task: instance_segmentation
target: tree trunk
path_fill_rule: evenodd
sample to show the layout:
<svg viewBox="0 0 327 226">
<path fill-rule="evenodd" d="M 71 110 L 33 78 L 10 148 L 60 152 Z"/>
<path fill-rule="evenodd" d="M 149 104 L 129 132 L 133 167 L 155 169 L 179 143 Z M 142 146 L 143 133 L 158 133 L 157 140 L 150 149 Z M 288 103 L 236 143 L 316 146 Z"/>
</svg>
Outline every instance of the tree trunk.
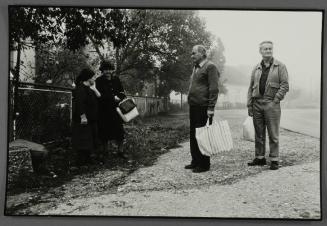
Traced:
<svg viewBox="0 0 327 226">
<path fill-rule="evenodd" d="M 119 53 L 119 49 L 117 46 L 115 49 L 116 66 L 116 70 L 117 76 L 119 75 L 121 71 L 121 67 Z"/>
<path fill-rule="evenodd" d="M 14 79 L 14 105 L 13 116 L 14 120 L 16 119 L 17 115 L 18 107 L 17 109 L 18 103 L 18 89 L 19 83 L 20 71 L 20 67 L 21 49 L 21 43 L 18 43 L 17 50 L 17 54 L 15 70 Z"/>
<path fill-rule="evenodd" d="M 104 56 L 102 55 L 98 45 L 96 44 L 93 38 L 89 35 L 88 36 L 90 40 L 91 40 L 92 44 L 100 58 L 100 60 L 104 60 Z"/>
</svg>

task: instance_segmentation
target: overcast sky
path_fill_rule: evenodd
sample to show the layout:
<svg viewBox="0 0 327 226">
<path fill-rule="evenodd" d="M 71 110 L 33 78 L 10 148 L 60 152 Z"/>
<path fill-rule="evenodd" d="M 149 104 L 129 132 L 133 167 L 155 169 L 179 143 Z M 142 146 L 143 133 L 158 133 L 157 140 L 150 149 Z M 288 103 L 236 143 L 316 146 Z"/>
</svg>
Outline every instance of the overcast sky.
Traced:
<svg viewBox="0 0 327 226">
<path fill-rule="evenodd" d="M 248 11 L 204 10 L 199 15 L 206 21 L 207 29 L 215 35 L 220 37 L 225 47 L 226 65 L 249 65 L 253 66 L 261 60 L 261 56 L 258 51 L 258 44 L 264 40 L 270 40 L 274 42 L 274 57 L 285 63 L 288 69 L 292 84 L 301 88 L 307 88 L 308 84 L 312 87 L 320 89 L 321 69 L 321 46 L 322 12 L 280 11 Z"/>
</svg>

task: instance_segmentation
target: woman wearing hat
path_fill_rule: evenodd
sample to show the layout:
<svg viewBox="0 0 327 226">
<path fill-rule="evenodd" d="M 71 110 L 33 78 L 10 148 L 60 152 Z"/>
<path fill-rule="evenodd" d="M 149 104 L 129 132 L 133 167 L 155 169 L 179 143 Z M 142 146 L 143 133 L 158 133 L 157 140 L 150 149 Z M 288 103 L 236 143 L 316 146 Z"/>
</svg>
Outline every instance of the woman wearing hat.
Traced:
<svg viewBox="0 0 327 226">
<path fill-rule="evenodd" d="M 102 61 L 99 70 L 101 71 L 102 75 L 96 79 L 96 86 L 102 96 L 98 99 L 99 101 L 99 113 L 98 128 L 99 138 L 101 143 L 101 147 L 103 154 L 107 155 L 107 148 L 109 140 L 115 140 L 117 144 L 118 148 L 118 155 L 123 158 L 128 158 L 124 152 L 123 147 L 124 136 L 125 132 L 123 126 L 123 122 L 116 110 L 119 102 L 126 97 L 122 84 L 119 78 L 115 74 L 115 69 L 113 63 L 109 61 Z"/>
<path fill-rule="evenodd" d="M 73 148 L 77 153 L 77 165 L 84 165 L 90 162 L 90 154 L 95 151 L 96 146 L 97 132 L 98 108 L 98 102 L 97 98 L 101 96 L 100 95 L 95 86 L 95 74 L 90 68 L 84 68 L 80 73 L 76 80 L 76 87 L 73 92 L 72 125 L 72 144 Z"/>
</svg>

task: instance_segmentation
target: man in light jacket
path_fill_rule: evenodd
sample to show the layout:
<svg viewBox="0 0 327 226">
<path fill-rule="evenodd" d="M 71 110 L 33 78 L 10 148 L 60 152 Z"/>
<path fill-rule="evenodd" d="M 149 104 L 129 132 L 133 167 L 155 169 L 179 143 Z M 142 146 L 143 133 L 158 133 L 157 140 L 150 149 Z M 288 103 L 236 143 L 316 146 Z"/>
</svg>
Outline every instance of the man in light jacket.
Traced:
<svg viewBox="0 0 327 226">
<path fill-rule="evenodd" d="M 262 61 L 258 64 L 257 64 L 252 72 L 250 84 L 248 91 L 248 97 L 247 104 L 249 116 L 253 117 L 253 121 L 255 130 L 255 157 L 253 161 L 248 163 L 249 166 L 254 166 L 258 165 L 261 166 L 266 165 L 265 150 L 266 128 L 267 128 L 269 139 L 269 145 L 270 151 L 269 156 L 271 161 L 270 170 L 277 170 L 279 167 L 279 132 L 281 112 L 280 102 L 288 91 L 289 90 L 288 73 L 285 65 L 281 62 L 273 58 L 273 43 L 270 41 L 264 41 L 260 43 L 259 51 L 262 56 Z"/>
<path fill-rule="evenodd" d="M 192 159 L 191 163 L 185 166 L 185 169 L 192 169 L 194 173 L 199 173 L 207 171 L 210 169 L 210 157 L 203 155 L 200 151 L 196 140 L 195 133 L 197 127 L 203 127 L 209 118 L 214 116 L 214 110 L 218 95 L 218 85 L 219 73 L 217 68 L 211 61 L 207 60 L 206 48 L 202 45 L 193 46 L 191 58 L 194 64 L 193 71 L 190 81 L 190 85 L 188 95 L 189 112 L 190 122 L 190 148 Z"/>
</svg>

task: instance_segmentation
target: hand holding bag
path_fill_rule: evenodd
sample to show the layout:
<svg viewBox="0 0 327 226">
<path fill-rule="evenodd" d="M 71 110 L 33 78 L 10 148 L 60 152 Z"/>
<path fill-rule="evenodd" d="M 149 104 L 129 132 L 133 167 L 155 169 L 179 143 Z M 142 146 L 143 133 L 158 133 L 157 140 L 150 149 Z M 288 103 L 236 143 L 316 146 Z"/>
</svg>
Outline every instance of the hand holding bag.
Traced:
<svg viewBox="0 0 327 226">
<path fill-rule="evenodd" d="M 203 155 L 210 156 L 217 154 L 221 152 L 229 151 L 233 149 L 233 143 L 231 134 L 229 126 L 227 120 L 224 120 L 214 121 L 210 126 L 209 119 L 204 127 L 196 128 L 196 137 L 198 144 L 200 150 Z"/>
<path fill-rule="evenodd" d="M 253 122 L 253 118 L 251 117 L 247 117 L 243 124 L 243 139 L 246 140 L 254 142 L 255 140 L 255 132 Z"/>
<path fill-rule="evenodd" d="M 129 98 L 126 98 L 119 103 L 117 109 L 116 107 L 117 112 L 120 116 L 124 122 L 128 122 L 130 121 L 139 115 L 139 113 L 136 107 L 136 105 L 133 99 Z"/>
</svg>

